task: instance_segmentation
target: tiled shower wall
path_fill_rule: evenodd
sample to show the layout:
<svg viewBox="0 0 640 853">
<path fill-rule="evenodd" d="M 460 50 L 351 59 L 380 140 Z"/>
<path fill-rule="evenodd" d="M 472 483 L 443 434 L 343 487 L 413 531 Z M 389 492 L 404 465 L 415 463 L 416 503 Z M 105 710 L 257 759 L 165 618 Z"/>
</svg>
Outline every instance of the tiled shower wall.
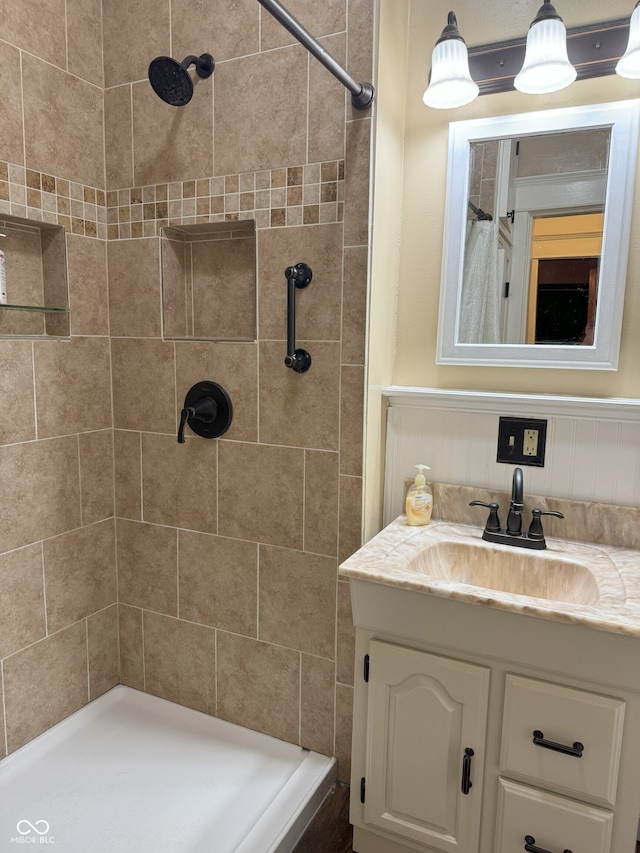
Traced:
<svg viewBox="0 0 640 853">
<path fill-rule="evenodd" d="M 4 543 L 23 507 L 29 530 L 5 551 L 25 545 L 38 551 L 30 594 L 7 554 L 1 573 L 0 634 L 9 751 L 117 680 L 326 753 L 338 753 L 344 778 L 348 777 L 352 671 L 351 615 L 347 586 L 337 581 L 337 563 L 360 544 L 361 483 L 370 116 L 352 110 L 342 87 L 252 0 L 201 6 L 176 0 L 170 3 L 104 4 L 106 207 L 92 209 L 90 166 L 71 171 L 68 151 L 53 163 L 45 140 L 41 157 L 31 158 L 25 87 L 25 185 L 14 201 L 37 209 L 34 174 L 39 171 L 42 216 L 68 216 L 72 342 L 0 342 L 11 367 L 2 372 L 2 393 L 14 395 L 4 410 L 0 471 L 22 497 L 0 513 Z M 257 226 L 258 338 L 255 343 L 164 342 L 161 336 L 159 234 L 162 225 L 254 218 Z M 300 0 L 287 6 L 356 79 L 371 80 L 372 0 L 338 0 L 320 5 Z M 202 378 L 221 382 L 234 400 L 234 424 L 221 440 L 176 442 L 177 416 L 188 387 Z M 196 82 L 193 102 L 180 111 L 157 100 L 144 78 L 150 57 L 206 52 L 217 59 L 214 78 Z M 286 266 L 300 261 L 313 267 L 313 283 L 298 295 L 298 340 L 313 356 L 312 370 L 301 376 L 286 369 Z M 17 375 L 15 351 L 23 354 L 23 375 L 36 384 L 33 436 L 8 415 L 26 395 Z M 70 518 L 73 493 L 62 478 L 73 479 L 81 507 L 91 500 L 93 479 L 102 483 L 102 504 Z M 71 600 L 64 628 L 49 614 L 57 576 Z M 75 469 L 68 456 L 41 467 L 39 458 L 56 450 L 48 436 L 78 448 Z M 57 571 L 46 569 L 51 536 L 71 544 Z M 45 717 L 32 701 L 44 676 L 47 690 L 60 697 Z M 42 603 L 34 625 L 25 632 L 20 595 Z M 88 534 L 109 531 L 112 539 L 84 551 L 73 539 Z M 115 654 L 115 565 L 120 615 L 120 675 Z M 93 9 L 77 0 L 78 14 L 93 37 Z M 14 454 L 38 453 L 25 480 Z M 89 637 L 89 679 L 80 658 L 80 632 Z M 63 109 L 57 138 L 77 142 Z M 62 65 L 68 85 L 75 91 L 82 81 Z M 15 719 L 26 714 L 32 726 L 20 735 Z M 84 678 L 84 690 L 69 695 L 68 682 Z M 18 149 L 7 149 L 6 161 L 22 166 Z M 92 634 L 100 637 L 103 656 L 92 651 Z M 113 434 L 108 376 L 112 360 Z M 108 313 L 106 309 L 105 244 L 108 258 Z M 116 535 L 111 521 L 115 480 Z M 53 84 L 47 98 L 64 100 Z M 48 520 L 58 506 L 63 519 Z"/>
<path fill-rule="evenodd" d="M 0 699 L 0 758 L 118 682 L 117 601 L 113 472 L 113 435 L 107 283 L 100 5 L 89 0 L 66 2 L 54 1 L 39 5 L 36 23 L 32 4 L 4 3 L 0 50 L 0 73 L 4 90 L 0 110 L 0 212 L 60 224 L 66 228 L 71 318 L 71 341 L 0 339 Z M 6 259 L 7 288 L 12 288 L 12 260 L 9 252 Z"/>
</svg>

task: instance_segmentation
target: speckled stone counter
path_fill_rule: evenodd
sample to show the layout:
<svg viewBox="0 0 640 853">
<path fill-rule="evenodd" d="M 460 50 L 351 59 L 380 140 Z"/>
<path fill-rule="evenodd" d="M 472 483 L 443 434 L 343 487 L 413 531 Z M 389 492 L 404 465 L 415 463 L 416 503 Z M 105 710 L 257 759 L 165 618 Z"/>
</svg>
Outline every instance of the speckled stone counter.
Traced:
<svg viewBox="0 0 640 853">
<path fill-rule="evenodd" d="M 481 536 L 487 510 L 467 507 L 470 499 L 498 500 L 504 508 L 508 507 L 508 496 L 482 490 L 435 484 L 435 513 L 468 518 L 470 513 L 480 515 L 477 526 L 438 518 L 425 527 L 409 527 L 402 515 L 340 565 L 340 576 L 417 591 L 426 594 L 551 620 L 585 625 L 600 630 L 640 637 L 640 552 L 638 531 L 639 509 L 537 498 L 524 513 L 527 524 L 531 505 L 562 511 L 567 517 L 567 529 L 576 537 L 590 526 L 595 528 L 598 543 L 547 536 L 547 550 L 537 551 L 483 542 Z M 440 554 L 473 554 L 473 562 L 487 564 L 487 570 L 482 576 L 486 586 L 463 580 L 464 571 L 452 571 Z M 517 577 L 529 581 L 536 573 L 556 581 L 549 590 L 542 581 L 529 585 L 537 594 L 519 595 Z M 551 527 L 545 518 L 545 531 Z M 621 544 L 612 544 L 605 539 L 617 541 Z M 563 576 L 558 582 L 554 574 Z"/>
</svg>

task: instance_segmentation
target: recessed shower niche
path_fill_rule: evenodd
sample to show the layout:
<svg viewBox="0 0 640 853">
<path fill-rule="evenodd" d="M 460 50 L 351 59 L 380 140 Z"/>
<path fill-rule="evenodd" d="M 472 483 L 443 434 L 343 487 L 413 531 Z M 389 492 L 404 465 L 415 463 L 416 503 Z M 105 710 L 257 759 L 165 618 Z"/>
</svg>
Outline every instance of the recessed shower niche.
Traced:
<svg viewBox="0 0 640 853">
<path fill-rule="evenodd" d="M 163 227 L 161 237 L 163 320 L 163 335 L 165 339 L 189 339 L 250 342 L 256 340 L 256 233 L 254 220 Z"/>
<path fill-rule="evenodd" d="M 3 295 L 0 301 L 0 337 L 65 337 L 69 336 L 68 290 L 67 286 L 65 229 L 61 226 L 4 215 L 0 220 L 0 263 L 4 262 L 4 274 L 0 278 L 0 284 Z"/>
</svg>

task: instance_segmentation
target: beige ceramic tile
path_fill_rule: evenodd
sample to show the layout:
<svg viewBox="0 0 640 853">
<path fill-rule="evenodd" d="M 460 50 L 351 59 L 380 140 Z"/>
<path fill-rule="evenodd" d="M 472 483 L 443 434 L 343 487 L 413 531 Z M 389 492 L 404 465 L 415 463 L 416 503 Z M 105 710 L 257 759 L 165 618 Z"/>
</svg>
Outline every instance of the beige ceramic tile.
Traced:
<svg viewBox="0 0 640 853">
<path fill-rule="evenodd" d="M 120 519 L 117 523 L 118 588 L 120 602 L 137 607 L 146 608 L 171 615 L 177 615 L 177 530 Z"/>
<path fill-rule="evenodd" d="M 305 288 L 296 288 L 296 334 L 299 339 L 333 341 L 340 340 L 340 306 L 342 286 L 342 224 L 327 224 L 311 227 L 305 226 L 276 229 L 263 229 L 258 232 L 258 264 L 260 331 L 261 338 L 287 340 L 287 280 L 284 274 L 286 267 L 302 262 L 310 265 L 313 275 L 311 283 Z"/>
<path fill-rule="evenodd" d="M 119 603 L 118 607 L 119 617 L 120 680 L 123 684 L 140 690 L 144 689 L 143 637 L 142 624 L 142 610 Z"/>
<path fill-rule="evenodd" d="M 364 246 L 368 244 L 369 177 L 371 119 L 359 118 L 357 120 L 347 122 L 346 132 L 344 230 L 345 246 Z"/>
<path fill-rule="evenodd" d="M 133 519 L 141 520 L 142 516 L 141 471 L 141 434 L 137 432 L 129 432 L 115 429 L 114 434 L 115 473 L 115 490 L 116 512 L 117 516 Z"/>
<path fill-rule="evenodd" d="M 95 612 L 113 604 L 117 598 L 114 527 L 113 520 L 109 519 L 47 540 L 43 544 L 44 566 L 47 600 L 47 624 L 49 632 L 55 632 Z"/>
<path fill-rule="evenodd" d="M 172 0 L 171 6 L 172 24 L 172 42 L 174 54 L 182 57 L 193 54 L 199 55 L 204 52 L 212 54 L 217 62 L 240 56 L 257 53 L 259 49 L 259 28 L 260 6 L 253 0 Z"/>
<path fill-rule="evenodd" d="M 217 533 L 216 455 L 217 441 L 197 437 L 187 437 L 184 443 L 178 443 L 174 436 L 143 433 L 142 442 L 143 519 L 148 522 L 186 528 L 211 533 Z"/>
<path fill-rule="evenodd" d="M 288 0 L 285 8 L 317 39 L 327 34 L 345 31 L 346 26 L 346 0 L 328 0 L 322 3 L 310 3 L 306 0 Z M 295 39 L 268 11 L 263 9 L 261 15 L 261 50 L 267 50 L 284 45 L 294 43 Z"/>
<path fill-rule="evenodd" d="M 108 190 L 133 186 L 132 106 L 132 93 L 130 84 L 126 84 L 105 90 L 104 104 L 105 114 L 106 187 Z"/>
<path fill-rule="evenodd" d="M 253 637 L 257 637 L 257 544 L 181 530 L 178 541 L 179 585 L 179 618 Z"/>
<path fill-rule="evenodd" d="M 16 164 L 24 164 L 23 129 L 23 121 L 21 91 L 20 62 L 20 51 L 3 41 L 0 45 L 0 74 L 3 81 L 3 93 L 0 126 L 0 149 L 3 159 Z M 12 4 L 6 10 L 3 21 L 3 38 L 7 38 L 6 22 L 8 14 L 16 14 L 20 10 L 26 9 L 20 4 Z"/>
<path fill-rule="evenodd" d="M 335 744 L 335 754 L 338 760 L 338 780 L 347 784 L 350 782 L 351 764 L 351 750 L 353 715 L 353 688 L 340 684 L 336 684 L 336 721 Z"/>
<path fill-rule="evenodd" d="M 273 444 L 282 444 L 326 450 L 338 451 L 339 407 L 340 343 L 311 342 L 299 339 L 297 345 L 308 350 L 312 360 L 310 369 L 302 374 L 286 368 L 283 362 L 283 342 L 261 342 L 260 347 L 260 386 L 259 405 L 260 441 Z"/>
<path fill-rule="evenodd" d="M 362 455 L 364 404 L 364 368 L 357 366 L 347 366 L 342 368 L 341 398 L 340 441 L 340 474 L 348 474 L 356 476 L 362 476 Z"/>
<path fill-rule="evenodd" d="M 299 743 L 300 656 L 298 652 L 224 632 L 218 631 L 218 659 L 217 682 L 218 716 L 230 721 L 293 743 Z"/>
<path fill-rule="evenodd" d="M 304 485 L 304 451 L 297 449 L 220 441 L 218 457 L 218 533 L 224 536 L 300 549 L 302 545 L 302 520 L 301 502 Z"/>
<path fill-rule="evenodd" d="M 201 79 L 196 76 L 193 97 L 187 105 L 178 109 L 162 101 L 154 92 L 146 80 L 133 85 L 133 116 L 134 182 L 136 186 L 173 181 L 184 181 L 207 177 L 213 175 L 213 78 Z M 216 67 L 216 80 L 219 72 Z"/>
<path fill-rule="evenodd" d="M 156 56 L 170 54 L 170 35 L 169 0 L 140 0 L 134 4 L 106 3 L 103 8 L 104 52 L 105 87 L 109 87 L 146 78 L 149 62 Z"/>
<path fill-rule="evenodd" d="M 270 547 L 262 545 L 259 554 L 260 591 L 259 596 L 259 638 L 265 642 L 274 643 L 334 660 L 335 650 L 335 631 L 337 566 L 335 558 L 315 555 L 287 549 Z"/>
<path fill-rule="evenodd" d="M 81 497 L 82 503 L 82 524 L 87 525 L 114 515 L 114 496 L 113 433 L 110 429 L 105 431 L 84 433 L 79 436 Z"/>
<path fill-rule="evenodd" d="M 118 429 L 147 430 L 172 434 L 177 430 L 177 419 L 174 368 L 174 345 L 157 339 L 115 339 L 111 341 L 113 388 L 114 426 Z"/>
<path fill-rule="evenodd" d="M 256 326 L 257 314 L 256 301 L 255 243 L 253 236 L 246 238 L 193 242 L 191 250 L 194 324 L 194 336 L 200 338 L 230 339 L 241 338 L 255 340 L 257 331 Z"/>
<path fill-rule="evenodd" d="M 320 162 L 343 159 L 345 152 L 345 107 L 346 91 L 343 85 L 318 62 L 311 60 L 309 67 L 309 162 Z M 321 46 L 345 68 L 346 38 L 344 34 L 320 39 Z"/>
<path fill-rule="evenodd" d="M 65 22 L 65 0 L 53 0 L 39 5 L 36 11 L 32 6 L 19 3 L 9 3 L 3 10 L 3 39 L 16 45 L 28 52 L 37 55 L 59 67 L 66 67 Z"/>
<path fill-rule="evenodd" d="M 109 312 L 111 335 L 119 337 L 161 337 L 160 301 L 159 238 L 108 241 L 109 294 Z"/>
<path fill-rule="evenodd" d="M 4 715 L 4 702 L 0 700 L 0 759 L 6 755 L 6 739 Z M 3 698 L 3 681 L 2 670 L 0 667 L 0 698 Z"/>
<path fill-rule="evenodd" d="M 191 386 L 203 380 L 213 381 L 221 385 L 227 391 L 232 403 L 233 417 L 230 429 L 223 435 L 223 440 L 257 441 L 257 402 L 258 380 L 257 370 L 258 348 L 256 344 L 235 343 L 180 342 L 176 344 L 176 376 L 178 399 L 178 405 L 182 406 L 186 394 Z"/>
<path fill-rule="evenodd" d="M 0 556 L 0 631 L 0 659 L 4 658 L 45 636 L 46 630 L 41 544 L 35 544 Z"/>
<path fill-rule="evenodd" d="M 0 394 L 3 404 L 0 408 L 0 444 L 33 440 L 35 436 L 35 415 L 33 385 L 33 363 L 31 341 L 0 341 Z"/>
<path fill-rule="evenodd" d="M 0 515 L 0 542 L 7 551 L 76 528 L 80 526 L 80 502 L 79 485 L 78 442 L 75 436 L 0 447 L 0 480 L 5 486 L 5 499 L 3 511 Z"/>
<path fill-rule="evenodd" d="M 69 71 L 99 86 L 103 86 L 102 17 L 102 5 L 100 0 L 67 0 L 66 5 L 68 65 Z"/>
<path fill-rule="evenodd" d="M 92 430 L 112 428 L 111 403 L 111 382 L 108 338 L 98 337 L 76 337 L 62 344 L 56 341 L 36 341 L 34 347 L 37 421 L 39 438 L 51 437 Z"/>
<path fill-rule="evenodd" d="M 349 582 L 340 581 L 338 585 L 337 632 L 336 671 L 336 680 L 347 685 L 353 685 L 354 675 L 355 631 L 354 626 Z"/>
<path fill-rule="evenodd" d="M 342 359 L 344 364 L 358 364 L 363 365 L 365 361 L 365 351 L 367 312 L 367 260 L 368 250 L 366 246 L 345 249 L 344 258 L 344 278 L 342 324 Z"/>
<path fill-rule="evenodd" d="M 213 629 L 152 613 L 144 612 L 144 633 L 145 687 L 147 692 L 209 714 L 215 714 L 216 708 L 215 679 L 216 655 L 216 633 Z"/>
<path fill-rule="evenodd" d="M 348 0 L 348 9 L 347 26 L 349 35 L 347 65 L 350 74 L 359 81 L 373 82 L 373 48 L 375 40 L 374 33 L 374 18 L 371 0 Z M 369 115 L 369 113 L 350 108 L 353 115 Z"/>
<path fill-rule="evenodd" d="M 332 661 L 303 654 L 301 658 L 301 746 L 328 755 L 333 755 L 334 744 L 335 667 Z"/>
<path fill-rule="evenodd" d="M 338 519 L 339 476 L 338 472 L 339 458 L 338 453 L 305 450 L 305 503 L 304 546 L 305 551 L 333 556 L 337 555 Z"/>
<path fill-rule="evenodd" d="M 89 681 L 90 701 L 120 683 L 120 676 L 118 644 L 118 605 L 113 605 L 89 617 L 87 621 L 88 637 Z"/>
<path fill-rule="evenodd" d="M 107 335 L 109 331 L 106 250 L 106 242 L 92 238 L 66 233 L 71 334 L 76 335 Z"/>
<path fill-rule="evenodd" d="M 82 621 L 27 648 L 4 661 L 4 690 L 8 748 L 12 752 L 86 704 L 88 700 L 86 623 Z"/>
<path fill-rule="evenodd" d="M 34 169 L 100 188 L 104 183 L 103 106 L 102 89 L 53 67 L 27 54 L 23 54 L 24 113 L 26 162 Z M 47 115 L 47 122 L 43 122 L 43 115 Z"/>
<path fill-rule="evenodd" d="M 233 62 L 219 64 L 215 72 L 215 175 L 229 175 L 262 169 L 276 168 L 286 164 L 300 164 L 305 162 L 307 135 L 305 122 L 307 93 L 307 56 L 304 47 L 298 45 L 241 58 Z M 247 133 L 237 116 L 251 116 L 251 132 Z M 282 118 L 274 122 L 274 115 Z"/>
<path fill-rule="evenodd" d="M 363 483 L 360 477 L 340 476 L 340 511 L 339 534 L 339 553 L 338 562 L 341 562 L 357 550 L 362 543 L 361 527 L 362 523 L 362 493 Z"/>
</svg>

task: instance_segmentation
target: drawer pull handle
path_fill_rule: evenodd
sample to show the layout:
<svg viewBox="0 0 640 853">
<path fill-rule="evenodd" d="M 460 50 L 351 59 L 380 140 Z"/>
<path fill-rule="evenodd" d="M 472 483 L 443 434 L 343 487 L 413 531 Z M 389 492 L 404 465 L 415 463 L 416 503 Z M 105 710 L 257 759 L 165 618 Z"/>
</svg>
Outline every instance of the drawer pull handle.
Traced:
<svg viewBox="0 0 640 853">
<path fill-rule="evenodd" d="M 544 734 L 536 729 L 533 733 L 533 742 L 535 745 L 571 756 L 581 758 L 585 747 L 583 744 L 577 741 L 570 746 L 544 739 Z"/>
<path fill-rule="evenodd" d="M 527 853 L 551 853 L 551 851 L 535 846 L 535 838 L 529 835 L 526 835 L 524 841 L 525 839 L 525 844 L 524 848 Z M 562 853 L 572 853 L 572 851 L 565 849 Z"/>
<path fill-rule="evenodd" d="M 463 794 L 467 795 L 473 783 L 470 781 L 471 769 L 471 759 L 474 754 L 474 749 L 467 747 L 463 756 L 462 777 L 461 790 Z"/>
</svg>

